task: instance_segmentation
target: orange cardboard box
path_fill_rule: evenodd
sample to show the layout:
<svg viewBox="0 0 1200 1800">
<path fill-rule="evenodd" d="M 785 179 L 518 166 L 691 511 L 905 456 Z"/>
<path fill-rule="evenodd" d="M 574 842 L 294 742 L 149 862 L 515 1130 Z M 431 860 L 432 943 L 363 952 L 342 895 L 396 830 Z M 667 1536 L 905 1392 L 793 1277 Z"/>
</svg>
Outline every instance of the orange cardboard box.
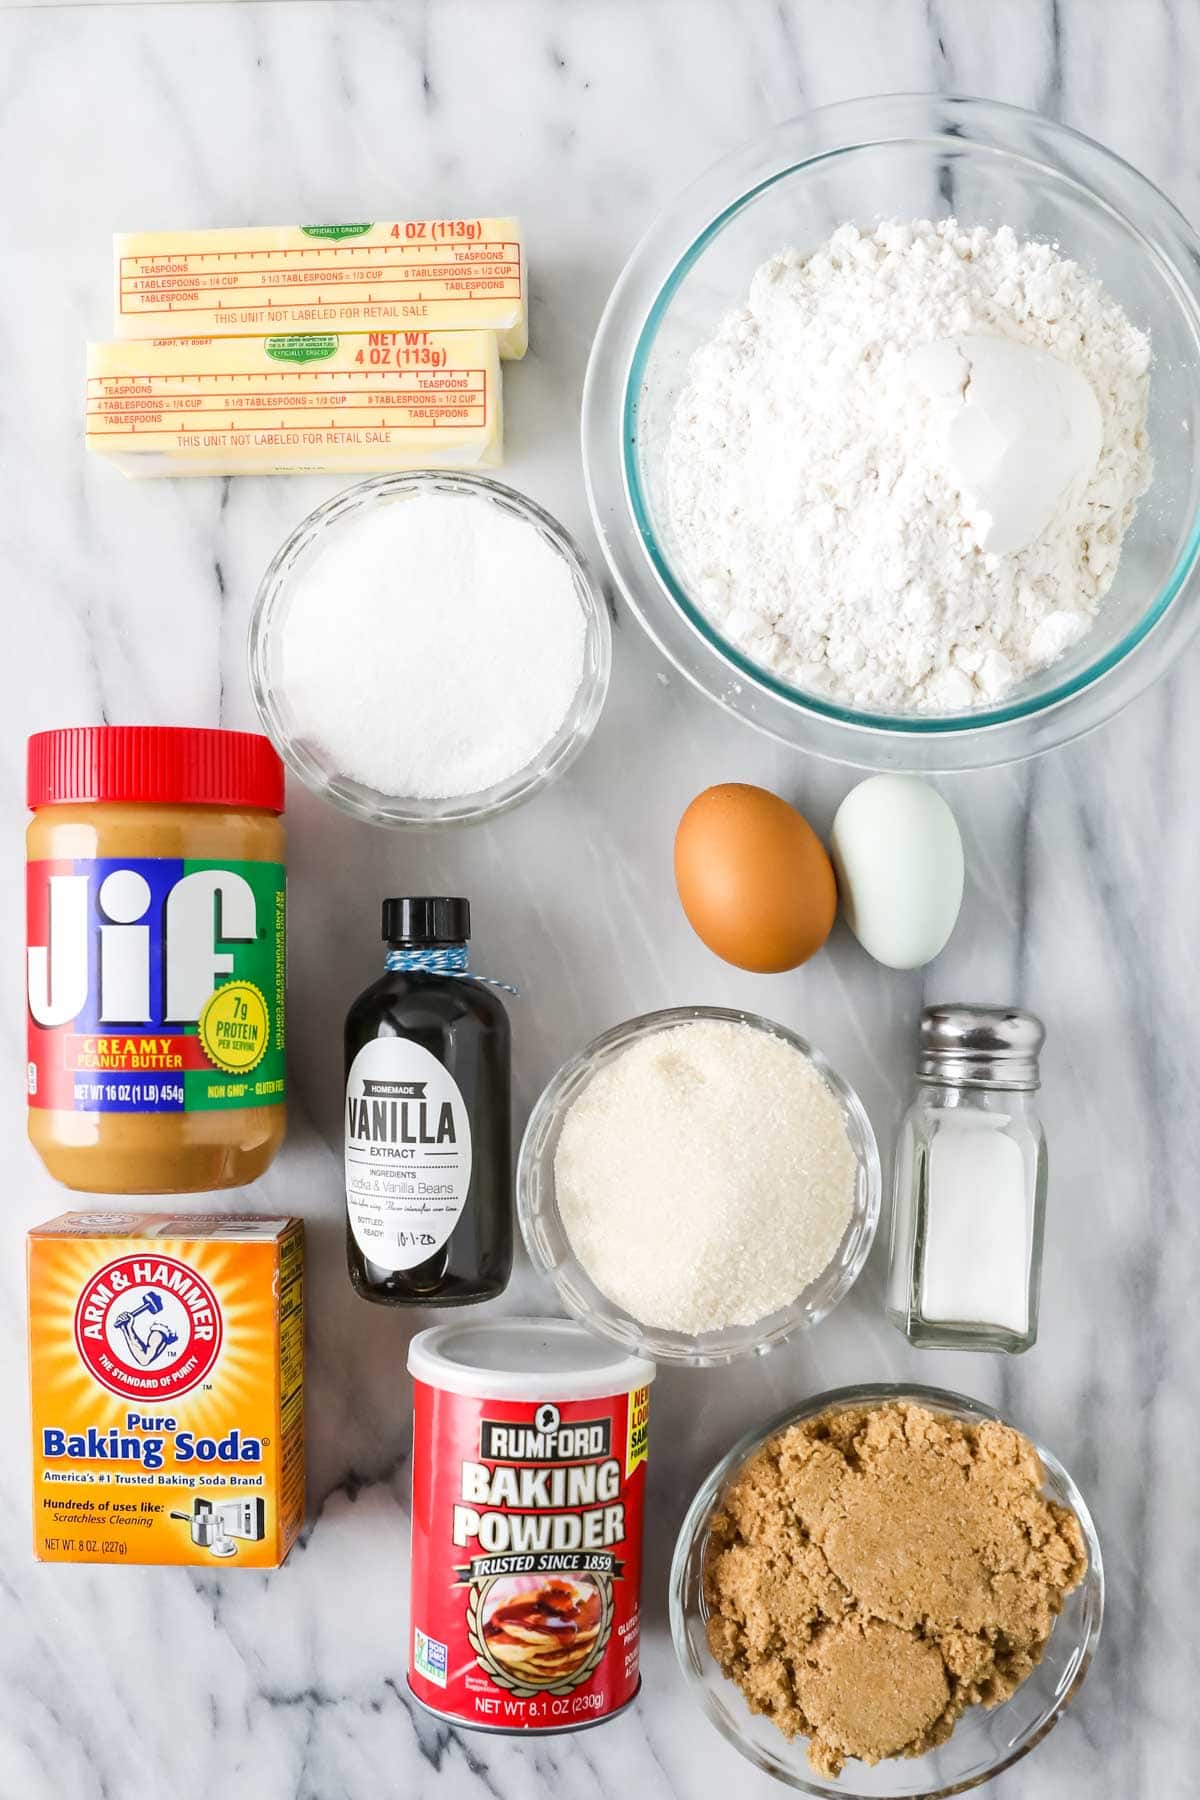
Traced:
<svg viewBox="0 0 1200 1800">
<path fill-rule="evenodd" d="M 298 1218 L 100 1213 L 67 1213 L 29 1233 L 27 1246 L 35 1556 L 44 1561 L 278 1567 L 301 1529 L 304 1513 L 303 1366 L 304 1328 L 304 1229 Z"/>
</svg>

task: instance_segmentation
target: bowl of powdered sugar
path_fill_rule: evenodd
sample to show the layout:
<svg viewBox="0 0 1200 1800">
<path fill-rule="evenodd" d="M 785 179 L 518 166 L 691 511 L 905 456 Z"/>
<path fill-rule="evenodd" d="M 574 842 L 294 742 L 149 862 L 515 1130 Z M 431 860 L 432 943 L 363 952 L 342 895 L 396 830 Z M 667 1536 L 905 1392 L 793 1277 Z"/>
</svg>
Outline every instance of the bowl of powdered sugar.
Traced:
<svg viewBox="0 0 1200 1800">
<path fill-rule="evenodd" d="M 1041 117 L 989 102 L 930 96 L 893 96 L 844 103 L 797 119 L 709 171 L 650 230 L 618 283 L 596 340 L 584 399 L 584 448 L 593 513 L 606 555 L 637 616 L 680 669 L 727 708 L 800 747 L 866 765 L 948 768 L 1003 762 L 1048 748 L 1099 724 L 1171 664 L 1194 627 L 1200 508 L 1200 242 L 1152 184 L 1096 144 Z"/>
<path fill-rule="evenodd" d="M 751 1014 L 705 1006 L 662 1011 L 627 1021 L 599 1038 L 558 1071 L 531 1114 L 518 1161 L 518 1214 L 530 1258 L 554 1283 L 565 1306 L 593 1329 L 654 1359 L 696 1365 L 722 1364 L 764 1350 L 825 1317 L 852 1287 L 870 1251 L 880 1210 L 880 1164 L 871 1125 L 858 1098 L 815 1049 L 787 1029 Z"/>
<path fill-rule="evenodd" d="M 611 660 L 611 629 L 604 597 L 579 550 L 559 523 L 521 494 L 485 477 L 422 472 L 363 481 L 308 516 L 284 544 L 264 578 L 250 625 L 250 680 L 263 725 L 290 768 L 314 791 L 355 816 L 380 824 L 430 826 L 481 820 L 513 807 L 565 771 L 589 738 L 604 705 Z"/>
</svg>

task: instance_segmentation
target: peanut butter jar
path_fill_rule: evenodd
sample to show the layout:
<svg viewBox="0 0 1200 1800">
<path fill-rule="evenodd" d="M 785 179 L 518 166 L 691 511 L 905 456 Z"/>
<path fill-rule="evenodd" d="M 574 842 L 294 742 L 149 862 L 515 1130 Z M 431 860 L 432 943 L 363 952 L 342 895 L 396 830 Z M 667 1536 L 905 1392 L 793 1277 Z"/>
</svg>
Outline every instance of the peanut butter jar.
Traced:
<svg viewBox="0 0 1200 1800">
<path fill-rule="evenodd" d="M 188 1193 L 240 1186 L 263 1174 L 284 1139 L 286 1123 L 284 780 L 282 764 L 266 737 L 211 729 L 100 726 L 42 732 L 28 740 L 27 795 L 34 816 L 27 835 L 28 1135 L 50 1173 L 71 1189 L 100 1193 Z"/>
</svg>

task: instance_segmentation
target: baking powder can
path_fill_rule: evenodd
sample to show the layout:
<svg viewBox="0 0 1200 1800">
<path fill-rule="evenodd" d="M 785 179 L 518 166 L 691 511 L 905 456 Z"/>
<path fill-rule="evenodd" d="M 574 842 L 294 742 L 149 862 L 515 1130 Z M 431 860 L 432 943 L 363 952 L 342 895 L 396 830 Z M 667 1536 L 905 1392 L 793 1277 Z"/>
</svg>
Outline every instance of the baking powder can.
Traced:
<svg viewBox="0 0 1200 1800">
<path fill-rule="evenodd" d="M 600 1723 L 630 1704 L 639 1687 L 640 1589 L 651 1361 L 619 1353 L 567 1319 L 509 1319 L 438 1326 L 415 1337 L 409 1351 L 414 1403 L 409 1685 L 426 1709 L 457 1726 L 513 1733 L 565 1731 Z"/>
</svg>

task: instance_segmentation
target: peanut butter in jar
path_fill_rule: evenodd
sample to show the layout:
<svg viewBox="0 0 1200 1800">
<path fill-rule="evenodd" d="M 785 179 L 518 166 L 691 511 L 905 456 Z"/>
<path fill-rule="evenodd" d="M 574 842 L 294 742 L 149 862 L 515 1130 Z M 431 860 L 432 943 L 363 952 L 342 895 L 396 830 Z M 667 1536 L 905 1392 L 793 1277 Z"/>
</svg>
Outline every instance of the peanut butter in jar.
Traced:
<svg viewBox="0 0 1200 1800">
<path fill-rule="evenodd" d="M 206 729 L 98 726 L 43 732 L 28 745 L 27 944 L 29 1136 L 50 1173 L 68 1187 L 98 1193 L 188 1193 L 245 1185 L 268 1168 L 285 1135 L 285 857 L 283 768 L 268 740 L 255 734 Z"/>
</svg>

